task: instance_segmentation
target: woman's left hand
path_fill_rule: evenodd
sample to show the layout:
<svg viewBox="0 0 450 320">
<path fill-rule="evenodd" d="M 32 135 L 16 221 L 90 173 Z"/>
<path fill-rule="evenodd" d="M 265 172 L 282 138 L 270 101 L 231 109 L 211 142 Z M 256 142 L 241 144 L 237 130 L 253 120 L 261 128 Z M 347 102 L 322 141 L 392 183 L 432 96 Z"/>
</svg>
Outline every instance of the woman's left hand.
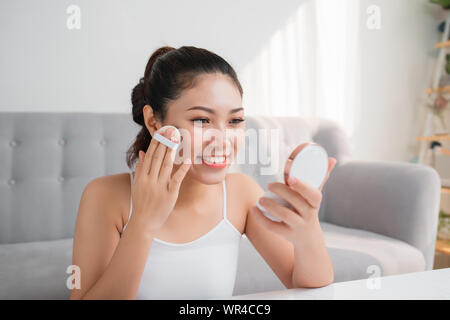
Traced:
<svg viewBox="0 0 450 320">
<path fill-rule="evenodd" d="M 254 212 L 259 219 L 267 228 L 280 235 L 297 246 L 309 245 L 314 243 L 318 236 L 321 236 L 321 232 L 318 215 L 322 199 L 322 190 L 337 162 L 335 158 L 330 157 L 328 160 L 328 171 L 326 177 L 321 185 L 318 189 L 304 182 L 300 181 L 294 178 L 291 182 L 292 176 L 288 181 L 289 186 L 278 182 L 268 184 L 269 191 L 273 192 L 291 204 L 293 210 L 281 205 L 269 198 L 261 197 L 259 203 L 275 217 L 283 221 L 280 222 L 273 221 L 265 216 L 259 208 L 255 206 L 250 209 Z"/>
</svg>

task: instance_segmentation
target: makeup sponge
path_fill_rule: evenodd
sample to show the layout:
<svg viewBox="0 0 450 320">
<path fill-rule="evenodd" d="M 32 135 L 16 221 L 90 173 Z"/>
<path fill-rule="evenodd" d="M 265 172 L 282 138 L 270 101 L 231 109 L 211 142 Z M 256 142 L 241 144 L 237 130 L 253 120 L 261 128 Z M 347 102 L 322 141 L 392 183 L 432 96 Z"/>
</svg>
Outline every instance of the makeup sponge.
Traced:
<svg viewBox="0 0 450 320">
<path fill-rule="evenodd" d="M 164 126 L 157 131 L 152 138 L 172 149 L 177 149 L 179 145 L 181 137 L 181 133 L 180 132 L 176 127 L 170 125 Z M 168 128 L 173 128 L 174 130 L 172 134 L 172 139 L 176 138 L 178 142 L 177 143 L 169 139 L 162 135 Z"/>
</svg>

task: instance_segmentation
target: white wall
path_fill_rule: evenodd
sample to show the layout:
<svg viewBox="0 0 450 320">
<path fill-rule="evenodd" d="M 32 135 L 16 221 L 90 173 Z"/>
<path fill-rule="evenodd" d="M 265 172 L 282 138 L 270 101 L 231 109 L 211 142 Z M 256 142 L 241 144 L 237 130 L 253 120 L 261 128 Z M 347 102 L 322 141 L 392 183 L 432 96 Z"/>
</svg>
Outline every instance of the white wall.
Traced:
<svg viewBox="0 0 450 320">
<path fill-rule="evenodd" d="M 141 76 L 148 58 L 155 49 L 163 45 L 173 46 L 192 45 L 207 48 L 219 54 L 232 64 L 238 74 L 254 61 L 271 37 L 277 32 L 305 1 L 291 0 L 275 1 L 212 1 L 208 0 L 170 1 L 136 0 L 129 1 L 95 0 L 52 1 L 48 0 L 5 0 L 0 2 L 0 111 L 50 111 L 131 112 L 130 92 Z M 360 0 L 359 55 L 360 80 L 359 107 L 354 117 L 354 129 L 351 136 L 355 149 L 355 158 L 373 160 L 409 160 L 415 145 L 415 138 L 420 117 L 417 113 L 423 90 L 429 85 L 435 52 L 432 45 L 441 39 L 436 30 L 440 9 L 424 0 Z M 67 8 L 71 3 L 81 7 L 81 30 L 67 30 Z M 381 10 L 381 30 L 369 30 L 366 26 L 368 5 L 378 5 Z"/>
<path fill-rule="evenodd" d="M 420 110 L 424 110 L 422 105 L 425 89 L 431 85 L 434 62 L 437 52 L 432 45 L 441 40 L 441 34 L 437 30 L 442 12 L 438 6 L 428 3 L 428 0 L 361 0 L 361 8 L 364 12 L 369 5 L 378 5 L 381 10 L 381 28 L 377 30 L 371 30 L 366 27 L 366 19 L 362 19 L 360 29 L 361 71 L 361 85 L 359 119 L 353 139 L 358 157 L 363 159 L 410 160 L 417 146 L 416 139 L 421 120 L 418 115 Z"/>
<path fill-rule="evenodd" d="M 177 47 L 184 45 L 203 47 L 216 52 L 227 60 L 237 71 L 248 63 L 264 43 L 301 1 L 286 0 L 281 7 L 278 1 L 267 1 L 263 4 L 258 0 L 231 1 L 191 0 L 187 1 L 171 0 L 158 1 L 150 0 L 72 0 L 68 1 L 58 0 L 1 0 L 0 5 L 0 42 L 1 46 L 0 75 L 0 111 L 10 110 L 25 111 L 82 111 L 131 112 L 130 93 L 144 72 L 145 66 L 152 52 L 162 45 Z M 70 4 L 78 4 L 81 10 L 81 30 L 68 30 L 66 26 L 67 15 L 66 10 Z"/>
</svg>

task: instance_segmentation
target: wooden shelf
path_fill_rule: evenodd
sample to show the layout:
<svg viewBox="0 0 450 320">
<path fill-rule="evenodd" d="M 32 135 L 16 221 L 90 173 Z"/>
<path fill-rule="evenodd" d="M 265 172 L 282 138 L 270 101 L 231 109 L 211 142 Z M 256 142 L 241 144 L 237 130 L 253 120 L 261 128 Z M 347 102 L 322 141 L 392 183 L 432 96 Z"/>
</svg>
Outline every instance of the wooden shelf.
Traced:
<svg viewBox="0 0 450 320">
<path fill-rule="evenodd" d="M 438 148 L 440 149 L 440 153 L 443 154 L 450 156 L 450 149 L 449 149 L 443 147 Z"/>
<path fill-rule="evenodd" d="M 444 41 L 446 42 L 441 42 L 434 45 L 434 47 L 438 49 L 443 48 L 450 47 L 450 41 Z"/>
<path fill-rule="evenodd" d="M 450 91 L 450 85 L 448 86 L 441 87 L 435 88 L 429 88 L 425 90 L 426 95 L 427 94 L 436 93 L 449 93 Z"/>
<path fill-rule="evenodd" d="M 418 136 L 416 139 L 420 141 L 426 141 L 443 140 L 450 140 L 450 135 L 448 134 L 437 134 L 439 135 L 429 136 Z"/>
<path fill-rule="evenodd" d="M 437 239 L 436 242 L 435 252 L 436 251 L 437 251 L 444 254 L 450 255 L 450 241 L 441 240 Z"/>
<path fill-rule="evenodd" d="M 443 187 L 445 186 L 441 187 L 441 193 L 444 194 L 450 194 L 450 187 Z"/>
</svg>

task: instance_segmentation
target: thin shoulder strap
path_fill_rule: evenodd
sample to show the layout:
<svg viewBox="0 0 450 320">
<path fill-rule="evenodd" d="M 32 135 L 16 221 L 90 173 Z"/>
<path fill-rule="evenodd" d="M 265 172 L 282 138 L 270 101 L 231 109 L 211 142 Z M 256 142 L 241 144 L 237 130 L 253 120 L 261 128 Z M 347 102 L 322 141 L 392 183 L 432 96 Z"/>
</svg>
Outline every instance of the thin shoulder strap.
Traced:
<svg viewBox="0 0 450 320">
<path fill-rule="evenodd" d="M 122 234 L 123 233 L 127 226 L 129 221 L 130 221 L 130 219 L 132 212 L 132 204 L 131 191 L 130 194 L 130 209 L 128 219 L 122 230 Z M 133 172 L 130 172 L 130 187 L 133 183 Z"/>
<path fill-rule="evenodd" d="M 227 219 L 227 213 L 226 202 L 227 198 L 226 193 L 226 187 L 225 178 L 222 182 L 223 192 L 223 213 L 224 219 Z"/>
</svg>

